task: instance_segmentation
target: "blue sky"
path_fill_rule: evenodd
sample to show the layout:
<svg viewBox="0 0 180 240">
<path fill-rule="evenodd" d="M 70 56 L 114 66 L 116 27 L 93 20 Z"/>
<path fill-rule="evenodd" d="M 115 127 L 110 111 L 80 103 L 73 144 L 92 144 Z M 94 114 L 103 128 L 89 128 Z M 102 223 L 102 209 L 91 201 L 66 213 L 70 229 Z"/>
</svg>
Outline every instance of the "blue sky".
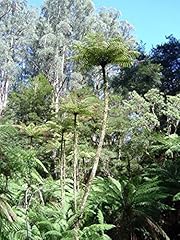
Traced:
<svg viewBox="0 0 180 240">
<path fill-rule="evenodd" d="M 165 36 L 170 36 L 168 35 L 173 34 L 176 38 L 180 39 L 180 0 L 94 0 L 95 5 L 97 8 L 104 7 L 111 7 L 120 10 L 122 15 L 122 19 L 125 19 L 134 26 L 135 29 L 134 34 L 137 40 L 142 40 L 146 45 L 148 51 L 152 46 L 156 46 L 158 44 L 165 42 Z M 43 0 L 29 0 L 30 4 L 38 7 L 42 4 Z"/>
</svg>

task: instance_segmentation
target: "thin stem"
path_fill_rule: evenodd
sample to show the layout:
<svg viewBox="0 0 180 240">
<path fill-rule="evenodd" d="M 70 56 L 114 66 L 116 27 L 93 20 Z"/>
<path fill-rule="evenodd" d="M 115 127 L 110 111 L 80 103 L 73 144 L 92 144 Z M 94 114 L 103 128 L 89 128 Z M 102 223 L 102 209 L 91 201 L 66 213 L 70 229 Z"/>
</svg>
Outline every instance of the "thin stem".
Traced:
<svg viewBox="0 0 180 240">
<path fill-rule="evenodd" d="M 74 113 L 74 172 L 73 170 L 74 176 L 74 201 L 75 213 L 77 209 L 77 187 L 78 183 L 76 182 L 78 182 L 77 175 L 78 162 L 77 155 L 78 139 L 77 128 L 77 118 L 78 114 L 76 113 Z"/>
<path fill-rule="evenodd" d="M 106 133 L 106 129 L 108 114 L 108 106 L 109 102 L 108 89 L 108 80 L 106 76 L 105 66 L 102 66 L 102 70 L 104 85 L 104 112 L 102 124 L 102 128 L 100 136 L 100 138 L 96 153 L 93 165 L 90 176 L 89 177 L 84 194 L 81 205 L 79 216 L 77 221 L 79 222 L 79 221 L 83 214 L 91 188 L 93 180 L 94 180 L 97 170 L 99 163 L 100 158 L 104 142 L 105 135 Z M 76 224 L 80 224 L 79 223 L 76 222 Z"/>
<path fill-rule="evenodd" d="M 63 173 L 64 175 L 63 170 L 63 154 L 64 148 L 63 150 L 64 138 L 64 133 L 62 130 L 61 140 L 60 155 L 59 162 L 60 178 L 61 193 L 61 197 L 62 205 L 63 207 L 64 197 L 64 184 L 63 180 L 64 178 Z"/>
</svg>

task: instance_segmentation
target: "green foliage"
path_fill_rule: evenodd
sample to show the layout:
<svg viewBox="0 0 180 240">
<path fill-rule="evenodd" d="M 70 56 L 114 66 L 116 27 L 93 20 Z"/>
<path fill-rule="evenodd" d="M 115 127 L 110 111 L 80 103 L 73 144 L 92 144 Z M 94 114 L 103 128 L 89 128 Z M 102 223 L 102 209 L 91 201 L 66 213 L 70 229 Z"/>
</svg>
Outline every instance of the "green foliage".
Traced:
<svg viewBox="0 0 180 240">
<path fill-rule="evenodd" d="M 0 125 L 0 129 L 1 133 L 0 140 L 1 145 L 0 149 L 1 155 L 1 161 L 2 161 L 0 169 L 0 173 L 7 177 L 12 176 L 22 171 L 23 173 L 23 169 L 26 168 L 26 165 L 29 158 L 34 158 L 34 153 L 31 151 L 26 151 L 21 147 L 21 143 L 20 138 L 18 135 L 18 131 L 13 126 L 6 124 L 8 125 Z"/>
<path fill-rule="evenodd" d="M 24 0 L 2 0 L 0 6 L 0 124 L 0 240 L 86 240 L 91 239 L 108 240 L 113 239 L 138 240 L 177 239 L 179 231 L 180 171 L 180 103 L 178 71 L 179 61 L 178 57 L 179 42 L 171 36 L 168 43 L 156 47 L 149 58 L 140 48 L 141 56 L 135 50 L 134 41 L 131 35 L 132 26 L 125 21 L 119 20 L 119 12 L 115 10 L 94 10 L 91 0 L 74 1 L 70 0 L 45 0 L 38 21 L 32 10 L 28 9 Z M 84 193 L 90 194 L 83 215 L 79 214 L 83 207 Z M 93 92 L 87 86 L 91 83 L 95 84 Z M 79 67 L 83 70 L 83 74 L 74 71 Z"/>
<path fill-rule="evenodd" d="M 159 87 L 161 84 L 161 80 L 162 76 L 161 71 L 161 66 L 157 64 L 152 63 L 150 60 L 143 60 L 139 62 L 138 62 L 132 66 L 133 67 L 123 69 L 121 73 L 113 78 L 112 81 L 111 85 L 115 92 L 122 92 L 122 93 L 127 95 L 128 91 L 132 91 L 134 90 L 140 94 L 142 95 L 152 88 Z"/>
<path fill-rule="evenodd" d="M 173 199 L 175 201 L 179 201 L 180 199 L 180 192 L 176 194 Z"/>
<path fill-rule="evenodd" d="M 167 195 L 160 186 L 159 182 L 155 179 L 150 180 L 142 181 L 143 179 L 137 178 L 133 180 L 122 179 L 119 181 L 111 177 L 107 179 L 97 178 L 94 183 L 89 202 L 91 208 L 98 206 L 106 212 L 106 218 L 108 222 L 111 218 L 111 222 L 115 224 L 117 228 L 120 227 L 119 234 L 122 236 L 126 237 L 134 233 L 135 235 L 140 233 L 144 229 L 151 232 L 153 230 L 155 235 L 158 236 L 160 233 L 165 239 L 169 239 L 162 229 L 160 227 L 156 221 L 156 218 L 161 211 L 167 208 L 161 201 L 167 197 Z"/>
<path fill-rule="evenodd" d="M 92 116 L 97 109 L 100 104 L 100 100 L 93 94 L 93 92 L 88 89 L 84 88 L 85 89 L 81 89 L 74 91 L 72 91 L 66 98 L 62 99 L 62 104 L 60 110 L 63 112 L 74 114 L 83 115 L 88 117 Z"/>
<path fill-rule="evenodd" d="M 129 45 L 121 38 L 120 37 L 114 38 L 109 39 L 111 40 L 106 40 L 104 36 L 103 35 L 99 33 L 100 34 L 91 34 L 86 37 L 82 42 L 78 43 L 74 46 L 75 55 L 74 59 L 82 66 L 86 69 L 89 69 L 95 66 L 100 66 L 104 67 L 109 64 L 116 64 L 122 66 L 129 66 L 132 62 L 135 56 L 137 56 L 137 52 L 130 49 Z"/>
<path fill-rule="evenodd" d="M 77 204 L 81 202 L 84 184 L 86 183 L 92 162 L 95 155 L 95 150 L 99 140 L 98 137 L 102 112 L 102 102 L 87 89 L 74 91 L 62 99 L 62 105 L 60 109 L 58 119 L 53 118 L 40 126 L 34 123 L 17 125 L 2 124 L 0 129 L 1 157 L 4 161 L 1 167 L 1 173 L 0 184 L 2 196 L 1 207 L 2 236 L 7 239 L 25 239 L 25 238 L 54 240 L 59 239 L 72 239 L 75 235 L 81 239 L 108 239 L 112 236 L 119 234 L 124 238 L 130 239 L 129 232 L 143 239 L 151 234 L 151 240 L 162 235 L 164 239 L 169 239 L 163 230 L 159 220 L 161 214 L 172 214 L 172 199 L 176 204 L 179 200 L 179 137 L 178 133 L 167 135 L 164 128 L 164 134 L 154 133 L 159 126 L 159 117 L 165 114 L 172 119 L 171 124 L 177 122 L 177 116 L 173 115 L 174 101 L 164 101 L 164 96 L 156 89 L 149 90 L 143 98 L 134 91 L 130 93 L 128 99 L 118 96 L 110 95 L 108 127 L 101 157 L 102 161 L 97 172 L 100 177 L 95 180 L 82 222 L 78 229 L 71 225 L 75 216 L 74 205 L 74 196 L 72 172 L 73 156 L 73 138 L 74 128 L 73 117 L 75 113 L 79 115 L 77 129 L 79 137 L 78 150 L 78 182 Z M 53 170 L 49 167 L 52 160 L 51 155 L 54 150 L 57 150 L 56 161 L 60 174 L 57 180 L 53 179 Z M 65 165 L 59 160 L 65 158 Z M 134 177 L 137 173 L 140 177 Z M 169 206 L 165 205 L 168 200 Z"/>
<path fill-rule="evenodd" d="M 174 95 L 178 93 L 179 93 L 180 89 L 179 76 L 179 67 L 180 65 L 179 60 L 180 44 L 180 40 L 172 36 L 174 35 L 169 35 L 171 36 L 166 37 L 168 41 L 160 45 L 158 45 L 152 49 L 151 54 L 151 58 L 152 62 L 156 63 L 161 64 L 162 68 L 162 81 L 161 90 L 165 92 L 167 94 Z"/>
<path fill-rule="evenodd" d="M 152 145 L 152 151 L 159 151 L 159 150 L 163 151 L 166 157 L 173 158 L 173 155 L 180 152 L 180 137 L 176 134 L 172 134 L 168 136 L 164 136 L 161 134 L 156 134 L 153 139 L 154 143 Z"/>
<path fill-rule="evenodd" d="M 51 106 L 52 102 L 52 92 L 53 94 L 52 88 L 48 81 L 44 76 L 40 74 L 36 77 L 32 79 L 31 80 L 27 85 L 23 85 L 19 88 L 17 92 L 13 92 L 10 97 L 9 107 L 8 112 L 10 115 L 16 122 L 28 124 L 32 122 L 36 124 L 43 123 L 50 119 L 53 110 Z"/>
</svg>

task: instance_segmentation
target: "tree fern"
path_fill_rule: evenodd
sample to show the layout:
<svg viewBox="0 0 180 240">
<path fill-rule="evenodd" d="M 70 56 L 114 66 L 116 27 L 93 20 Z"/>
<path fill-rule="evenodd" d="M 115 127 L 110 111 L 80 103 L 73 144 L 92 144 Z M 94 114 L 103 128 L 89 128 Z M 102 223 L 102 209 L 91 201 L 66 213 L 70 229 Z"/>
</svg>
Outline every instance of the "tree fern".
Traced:
<svg viewBox="0 0 180 240">
<path fill-rule="evenodd" d="M 128 180 L 124 179 L 118 181 L 110 177 L 107 179 L 97 178 L 94 182 L 90 197 L 88 203 L 90 208 L 94 208 L 98 206 L 101 210 L 106 212 L 106 219 L 111 222 L 116 224 L 121 227 L 120 234 L 125 237 L 129 234 L 128 232 L 131 228 L 132 233 L 136 235 L 136 228 L 137 226 L 140 230 L 145 229 L 148 231 L 148 228 L 146 218 L 152 219 L 154 228 L 153 227 L 155 236 L 162 235 L 166 239 L 168 239 L 167 235 L 163 231 L 156 220 L 161 211 L 165 209 L 169 209 L 169 207 L 160 202 L 168 196 L 168 194 L 162 190 L 164 189 L 160 186 L 160 183 L 157 179 L 145 181 L 143 183 L 141 179 Z"/>
</svg>

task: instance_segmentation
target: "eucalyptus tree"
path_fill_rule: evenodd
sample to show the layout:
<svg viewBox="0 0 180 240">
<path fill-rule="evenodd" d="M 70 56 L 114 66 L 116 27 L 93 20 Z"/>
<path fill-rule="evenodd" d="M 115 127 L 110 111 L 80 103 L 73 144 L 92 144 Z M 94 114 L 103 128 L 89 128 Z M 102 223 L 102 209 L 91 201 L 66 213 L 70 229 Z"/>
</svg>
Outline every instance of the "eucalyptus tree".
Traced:
<svg viewBox="0 0 180 240">
<path fill-rule="evenodd" d="M 92 31 L 96 32 L 100 32 L 103 33 L 106 39 L 114 37 L 120 37 L 127 41 L 131 42 L 133 45 L 135 41 L 133 34 L 134 27 L 127 21 L 121 19 L 121 14 L 119 10 L 109 8 L 111 9 L 102 8 L 95 14 L 94 15 L 92 18 L 94 20 L 92 24 Z"/>
<path fill-rule="evenodd" d="M 51 0 L 46 0 L 42 8 L 42 12 L 37 27 L 38 40 L 34 46 L 35 57 L 34 62 L 36 72 L 37 71 L 42 71 L 46 74 L 54 89 L 54 95 L 53 100 L 55 107 L 56 114 L 59 109 L 59 104 L 61 93 L 65 91 L 68 87 L 69 81 L 73 68 L 72 63 L 69 59 L 71 55 L 71 46 L 73 41 L 81 39 L 84 34 L 88 31 L 89 27 L 89 18 L 92 14 L 93 8 L 91 0 L 76 1 L 72 0 L 57 0 L 49 1 Z"/>
<path fill-rule="evenodd" d="M 128 22 L 120 20 L 120 15 L 118 11 L 108 10 L 102 10 L 97 13 L 94 8 L 91 0 L 62 0 L 64 1 L 57 0 L 49 1 L 51 0 L 46 0 L 42 8 L 42 11 L 37 29 L 38 39 L 34 46 L 35 57 L 34 62 L 34 66 L 36 71 L 40 70 L 47 74 L 49 80 L 52 84 L 54 88 L 54 97 L 53 99 L 56 111 L 58 113 L 60 97 L 62 93 L 71 88 L 72 78 L 73 73 L 76 72 L 75 64 L 71 60 L 73 52 L 71 47 L 75 41 L 80 40 L 89 32 L 103 32 L 106 37 L 111 37 L 120 36 L 124 39 L 129 40 L 133 40 L 132 33 L 132 27 Z M 87 79 L 92 78 L 88 76 Z"/>
<path fill-rule="evenodd" d="M 66 37 L 73 39 L 80 39 L 85 34 L 87 29 L 88 29 L 88 24 L 89 18 L 92 13 L 93 9 L 93 4 L 91 0 L 65 0 L 61 1 L 57 0 L 49 1 L 51 0 L 46 0 L 44 4 L 42 9 L 42 13 L 46 19 L 48 19 L 49 22 L 53 28 L 55 32 L 59 30 L 64 34 L 67 35 Z"/>
<path fill-rule="evenodd" d="M 26 4 L 24 0 L 20 0 L 12 1 L 1 1 L 0 4 L 1 11 L 4 13 L 0 20 L 0 56 L 1 54 L 0 61 L 0 116 L 7 105 L 7 98 L 9 90 L 14 82 L 19 78 L 24 78 L 26 62 L 25 61 L 25 56 L 29 54 L 31 44 L 35 35 L 34 36 L 35 21 L 36 17 L 34 11 L 28 9 Z"/>
<path fill-rule="evenodd" d="M 103 113 L 102 126 L 99 142 L 91 173 L 87 183 L 82 202 L 81 207 L 81 214 L 83 213 L 89 193 L 91 188 L 92 182 L 96 174 L 103 145 L 106 132 L 107 121 L 108 115 L 109 99 L 108 88 L 108 78 L 106 74 L 106 67 L 110 64 L 117 64 L 121 66 L 128 66 L 132 63 L 134 58 L 137 54 L 123 39 L 119 37 L 115 38 L 112 38 L 108 40 L 105 39 L 104 35 L 100 34 L 93 34 L 88 36 L 80 43 L 75 45 L 76 56 L 75 58 L 78 63 L 86 69 L 94 68 L 92 67 L 97 66 L 101 67 L 103 82 L 104 114 Z"/>
</svg>

